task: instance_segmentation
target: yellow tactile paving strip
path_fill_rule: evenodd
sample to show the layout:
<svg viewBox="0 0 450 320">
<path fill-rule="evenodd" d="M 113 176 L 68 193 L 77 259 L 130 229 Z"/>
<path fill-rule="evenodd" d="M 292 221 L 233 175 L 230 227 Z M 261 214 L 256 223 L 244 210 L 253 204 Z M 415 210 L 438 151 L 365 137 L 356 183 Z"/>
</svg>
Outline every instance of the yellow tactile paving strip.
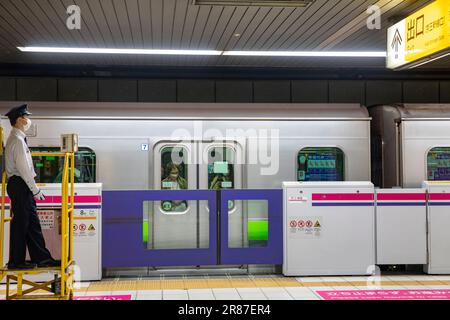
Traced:
<svg viewBox="0 0 450 320">
<path fill-rule="evenodd" d="M 136 280 L 105 280 L 97 282 L 91 282 L 88 286 L 76 289 L 75 292 L 100 292 L 123 291 L 158 290 L 176 290 L 219 288 L 254 288 L 277 287 L 361 287 L 373 285 L 388 286 L 415 286 L 419 287 L 426 286 L 450 286 L 450 280 L 402 280 L 384 279 L 377 283 L 373 282 L 345 280 L 337 281 L 327 281 L 322 278 L 312 278 L 304 281 L 293 278 L 278 276 L 240 276 L 238 277 L 193 277 L 161 278 Z M 0 290 L 0 295 L 6 295 L 6 290 Z"/>
</svg>

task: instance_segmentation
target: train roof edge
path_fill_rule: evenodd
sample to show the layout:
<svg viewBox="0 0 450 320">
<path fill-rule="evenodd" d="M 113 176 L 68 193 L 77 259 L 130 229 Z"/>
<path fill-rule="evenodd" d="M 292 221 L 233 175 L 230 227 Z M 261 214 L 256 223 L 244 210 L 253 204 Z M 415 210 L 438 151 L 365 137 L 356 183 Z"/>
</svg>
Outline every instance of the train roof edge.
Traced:
<svg viewBox="0 0 450 320">
<path fill-rule="evenodd" d="M 376 113 L 373 111 L 377 110 L 383 112 L 390 112 L 394 111 L 397 113 L 396 120 L 403 120 L 426 119 L 450 119 L 450 104 L 438 103 L 431 104 L 427 103 L 408 103 L 402 104 L 382 104 L 369 106 L 368 110 L 371 116 L 374 117 Z"/>
<path fill-rule="evenodd" d="M 370 118 L 367 108 L 359 104 L 349 104 L 343 103 L 339 104 L 291 103 L 155 103 L 115 102 L 45 102 L 37 101 L 28 103 L 33 113 L 33 118 L 46 117 L 75 117 L 118 118 L 160 118 L 175 119 L 179 118 L 190 119 L 265 119 L 269 120 L 302 118 L 309 119 L 357 119 L 366 120 Z M 0 101 L 0 114 L 4 115 L 10 108 L 22 102 Z"/>
</svg>

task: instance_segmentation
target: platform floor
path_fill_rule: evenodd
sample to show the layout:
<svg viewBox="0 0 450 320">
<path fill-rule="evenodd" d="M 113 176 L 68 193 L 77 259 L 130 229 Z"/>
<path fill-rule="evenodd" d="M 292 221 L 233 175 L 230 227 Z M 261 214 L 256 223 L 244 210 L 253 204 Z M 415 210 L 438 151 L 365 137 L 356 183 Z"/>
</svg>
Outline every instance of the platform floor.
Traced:
<svg viewBox="0 0 450 320">
<path fill-rule="evenodd" d="M 365 299 L 360 297 L 372 296 L 376 294 L 386 300 L 408 298 L 450 299 L 450 276 L 410 275 L 394 275 L 375 277 L 354 276 L 350 277 L 285 277 L 277 275 L 263 276 L 235 276 L 176 277 L 146 278 L 123 278 L 107 279 L 96 282 L 87 282 L 77 283 L 76 295 L 77 299 L 132 300 L 320 300 L 337 295 L 344 299 Z M 0 285 L 0 299 L 5 299 L 5 285 Z"/>
</svg>

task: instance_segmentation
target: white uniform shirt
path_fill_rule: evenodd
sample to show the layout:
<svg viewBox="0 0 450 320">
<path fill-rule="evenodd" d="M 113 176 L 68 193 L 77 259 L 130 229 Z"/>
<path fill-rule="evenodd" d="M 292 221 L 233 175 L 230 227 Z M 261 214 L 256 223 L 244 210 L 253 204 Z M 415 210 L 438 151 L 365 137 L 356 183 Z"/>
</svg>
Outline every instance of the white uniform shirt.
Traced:
<svg viewBox="0 0 450 320">
<path fill-rule="evenodd" d="M 21 177 L 25 182 L 33 194 L 35 195 L 40 191 L 36 184 L 34 178 L 36 174 L 34 170 L 31 153 L 24 139 L 27 135 L 17 128 L 13 128 L 8 138 L 5 150 L 5 164 L 7 176 L 9 178 L 15 175 Z"/>
</svg>

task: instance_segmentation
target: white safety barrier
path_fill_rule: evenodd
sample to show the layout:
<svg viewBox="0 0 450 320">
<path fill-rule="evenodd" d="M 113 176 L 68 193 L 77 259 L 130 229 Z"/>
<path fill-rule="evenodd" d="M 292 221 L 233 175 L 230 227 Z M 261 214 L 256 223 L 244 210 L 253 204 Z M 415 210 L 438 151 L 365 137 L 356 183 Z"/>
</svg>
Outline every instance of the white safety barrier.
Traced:
<svg viewBox="0 0 450 320">
<path fill-rule="evenodd" d="M 426 189 L 428 194 L 427 209 L 428 233 L 428 262 L 425 268 L 425 272 L 432 274 L 450 274 L 450 182 L 424 182 L 422 186 Z"/>
<path fill-rule="evenodd" d="M 284 234 L 284 251 L 283 274 L 289 276 L 326 275 L 357 275 L 370 274 L 377 269 L 375 265 L 423 265 L 425 273 L 434 274 L 450 274 L 450 208 L 450 182 L 424 182 L 421 189 L 375 189 L 370 182 L 283 182 L 284 198 L 283 228 Z"/>
<path fill-rule="evenodd" d="M 283 186 L 284 192 L 284 253 L 283 274 L 290 276 L 315 275 L 359 275 L 370 274 L 370 266 L 375 266 L 375 240 L 374 185 L 369 182 L 284 182 Z"/>
<path fill-rule="evenodd" d="M 426 211 L 426 189 L 376 189 L 376 228 L 377 250 L 376 262 L 380 265 L 411 264 L 427 264 Z"/>
</svg>

